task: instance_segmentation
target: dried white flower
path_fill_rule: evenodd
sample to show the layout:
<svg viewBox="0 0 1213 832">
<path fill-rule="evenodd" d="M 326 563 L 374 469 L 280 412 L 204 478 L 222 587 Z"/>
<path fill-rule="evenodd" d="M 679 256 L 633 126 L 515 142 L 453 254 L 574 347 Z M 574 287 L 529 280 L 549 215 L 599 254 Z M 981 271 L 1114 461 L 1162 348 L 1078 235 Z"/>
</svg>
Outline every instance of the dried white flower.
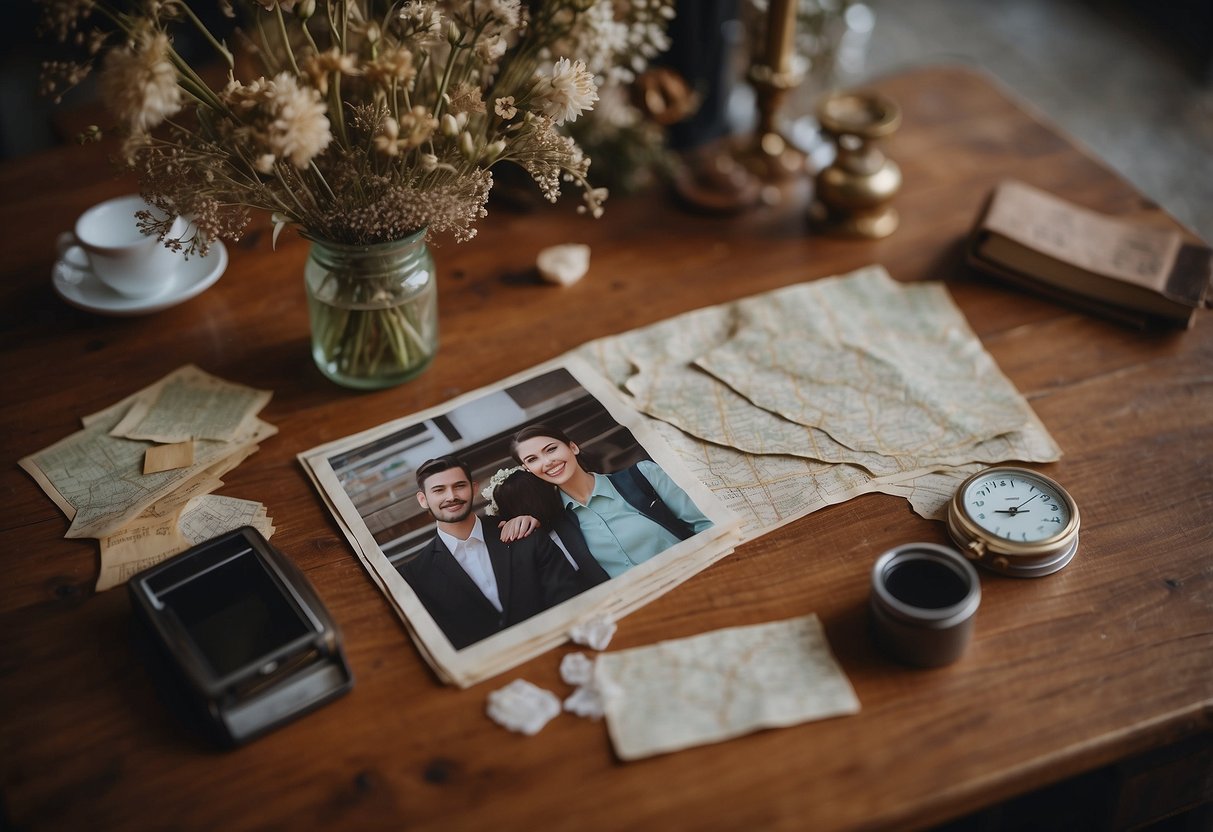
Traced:
<svg viewBox="0 0 1213 832">
<path fill-rule="evenodd" d="M 495 489 L 513 474 L 524 469 L 520 466 L 514 466 L 512 467 L 499 469 L 493 474 L 488 483 L 482 490 L 482 495 L 485 500 L 490 501 L 485 510 L 486 515 L 496 516 L 499 511 L 494 495 Z"/>
<path fill-rule="evenodd" d="M 375 146 L 378 151 L 389 156 L 398 156 L 400 151 L 399 134 L 399 123 L 395 118 L 388 116 L 384 121 L 374 139 Z"/>
<path fill-rule="evenodd" d="M 280 158 L 285 158 L 298 168 L 305 168 L 311 160 L 325 149 L 332 139 L 330 124 L 325 114 L 326 108 L 317 90 L 298 87 L 295 76 L 284 72 L 275 77 L 269 96 L 268 106 L 275 116 L 268 139 L 271 151 Z"/>
<path fill-rule="evenodd" d="M 177 82 L 177 73 L 169 59 L 170 44 L 166 34 L 156 31 L 143 31 L 127 47 L 111 50 L 106 56 L 100 76 L 100 83 L 102 95 L 108 106 L 135 134 L 145 133 L 181 110 L 182 94 Z"/>
<path fill-rule="evenodd" d="M 515 106 L 515 100 L 514 96 L 507 96 L 496 99 L 494 108 L 494 112 L 503 119 L 508 120 L 513 119 L 518 112 Z"/>
<path fill-rule="evenodd" d="M 544 112 L 554 118 L 557 125 L 574 121 L 584 112 L 592 109 L 594 103 L 598 100 L 597 87 L 592 74 L 581 60 L 571 61 L 567 58 L 561 58 L 554 65 L 551 76 L 542 78 L 536 88 L 536 96 L 543 101 Z"/>
<path fill-rule="evenodd" d="M 499 34 L 492 34 L 480 38 L 476 44 L 476 52 L 479 59 L 486 64 L 492 64 L 498 61 L 504 55 L 508 48 L 508 43 L 505 37 Z"/>
<path fill-rule="evenodd" d="M 358 73 L 356 59 L 354 55 L 342 52 L 339 48 L 334 47 L 311 56 L 303 63 L 303 69 L 308 75 L 314 87 L 323 95 L 328 95 L 330 75 L 354 75 Z"/>
<path fill-rule="evenodd" d="M 374 83 L 387 87 L 396 84 L 407 86 L 411 83 L 416 73 L 412 51 L 402 47 L 383 49 L 376 58 L 366 63 L 365 68 L 365 76 Z"/>
<path fill-rule="evenodd" d="M 422 0 L 414 2 L 405 2 L 401 4 L 398 16 L 404 36 L 418 45 L 427 45 L 436 41 L 440 36 L 443 24 L 443 17 L 434 0 Z"/>
<path fill-rule="evenodd" d="M 520 0 L 489 0 L 488 7 L 489 14 L 505 29 L 512 29 L 518 27 L 521 19 Z"/>
<path fill-rule="evenodd" d="M 223 96 L 242 123 L 229 131 L 234 135 L 247 136 L 257 152 L 255 165 L 260 172 L 269 173 L 277 159 L 287 159 L 297 168 L 304 168 L 329 145 L 332 139 L 330 124 L 325 114 L 326 108 L 317 90 L 299 86 L 294 75 L 284 72 L 269 81 L 262 77 L 246 86 L 231 81 Z"/>
</svg>

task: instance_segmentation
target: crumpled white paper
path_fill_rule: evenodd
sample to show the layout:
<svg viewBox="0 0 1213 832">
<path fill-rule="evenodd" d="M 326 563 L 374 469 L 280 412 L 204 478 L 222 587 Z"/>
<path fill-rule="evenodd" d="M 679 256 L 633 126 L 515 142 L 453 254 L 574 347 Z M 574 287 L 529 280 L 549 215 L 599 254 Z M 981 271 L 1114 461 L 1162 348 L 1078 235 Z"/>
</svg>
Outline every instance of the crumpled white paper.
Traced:
<svg viewBox="0 0 1213 832">
<path fill-rule="evenodd" d="M 604 699 L 597 685 L 592 682 L 578 688 L 568 697 L 564 701 L 564 710 L 582 717 L 597 719 L 601 719 L 605 713 Z"/>
<path fill-rule="evenodd" d="M 563 657 L 560 667 L 561 678 L 568 684 L 576 686 L 576 690 L 564 700 L 564 710 L 583 717 L 598 719 L 604 717 L 604 704 L 603 685 L 596 675 L 596 661 L 581 653 L 572 653 Z"/>
<path fill-rule="evenodd" d="M 594 662 L 582 652 L 566 654 L 561 660 L 560 669 L 561 678 L 565 683 L 575 686 L 585 685 L 592 680 L 594 671 Z"/>
<path fill-rule="evenodd" d="M 530 736 L 536 734 L 561 712 L 561 703 L 556 695 L 521 679 L 516 679 L 508 685 L 489 694 L 487 712 L 489 717 L 507 729 Z"/>
<path fill-rule="evenodd" d="M 574 626 L 569 633 L 570 638 L 573 642 L 601 651 L 606 649 L 617 628 L 614 618 L 607 614 L 592 617 Z"/>
</svg>

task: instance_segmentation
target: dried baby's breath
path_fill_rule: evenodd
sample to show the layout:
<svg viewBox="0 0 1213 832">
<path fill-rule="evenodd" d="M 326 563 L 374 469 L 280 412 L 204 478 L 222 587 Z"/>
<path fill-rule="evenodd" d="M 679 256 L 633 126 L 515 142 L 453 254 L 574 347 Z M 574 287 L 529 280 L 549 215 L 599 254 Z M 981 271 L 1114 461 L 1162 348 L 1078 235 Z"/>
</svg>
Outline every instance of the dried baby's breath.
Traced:
<svg viewBox="0 0 1213 832">
<path fill-rule="evenodd" d="M 658 35 L 637 26 L 663 13 L 671 0 L 447 0 L 347 0 L 341 3 L 312 0 L 220 0 L 220 11 L 234 11 L 245 27 L 237 33 L 213 33 L 203 23 L 216 0 L 42 0 L 43 29 L 88 54 L 79 62 L 59 61 L 44 68 L 44 88 L 54 96 L 84 78 L 95 61 L 102 68 L 100 88 L 123 136 L 123 158 L 140 176 L 145 197 L 168 215 L 190 215 L 194 230 L 173 245 L 203 254 L 212 239 L 239 239 L 255 210 L 271 213 L 318 239 L 357 245 L 391 241 L 425 228 L 463 240 L 473 237 L 492 186 L 491 165 L 506 162 L 524 166 L 549 200 L 558 199 L 563 181 L 580 186 L 587 211 L 599 216 L 606 193 L 588 183 L 589 158 L 560 127 L 590 111 L 598 100 L 598 85 L 651 48 Z M 186 29 L 199 36 L 228 69 L 225 83 L 210 87 L 176 48 L 176 37 Z M 149 215 L 143 225 L 158 234 L 168 234 L 169 225 Z M 228 44 L 239 44 L 249 60 L 237 60 Z"/>
</svg>

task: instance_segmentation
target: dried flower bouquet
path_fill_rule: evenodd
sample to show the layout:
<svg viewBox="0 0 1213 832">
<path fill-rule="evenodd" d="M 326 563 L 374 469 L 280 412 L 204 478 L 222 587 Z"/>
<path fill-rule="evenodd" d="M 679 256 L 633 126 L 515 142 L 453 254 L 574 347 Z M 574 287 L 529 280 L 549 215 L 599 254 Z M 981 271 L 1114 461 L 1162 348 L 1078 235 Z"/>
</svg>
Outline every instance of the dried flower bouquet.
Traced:
<svg viewBox="0 0 1213 832">
<path fill-rule="evenodd" d="M 203 254 L 212 239 L 238 239 L 256 208 L 274 214 L 277 230 L 289 223 L 311 238 L 360 245 L 396 240 L 423 228 L 468 240 L 485 211 L 493 163 L 510 162 L 523 166 L 553 202 L 564 179 L 582 187 L 585 211 L 599 215 L 607 193 L 588 182 L 589 160 L 560 128 L 595 106 L 599 80 L 640 66 L 663 46 L 665 21 L 673 15 L 671 0 L 532 0 L 459 0 L 455 2 L 358 0 L 219 0 L 217 5 L 241 24 L 227 33 L 202 22 L 215 0 L 42 0 L 45 27 L 88 50 L 88 60 L 47 64 L 46 89 L 59 93 L 100 65 L 99 90 L 125 136 L 124 160 L 139 173 L 146 198 L 169 214 L 193 217 L 194 233 L 179 246 Z M 226 68 L 224 83 L 213 85 L 176 50 L 177 37 L 190 31 Z M 148 216 L 145 224 L 159 232 L 168 231 Z"/>
</svg>

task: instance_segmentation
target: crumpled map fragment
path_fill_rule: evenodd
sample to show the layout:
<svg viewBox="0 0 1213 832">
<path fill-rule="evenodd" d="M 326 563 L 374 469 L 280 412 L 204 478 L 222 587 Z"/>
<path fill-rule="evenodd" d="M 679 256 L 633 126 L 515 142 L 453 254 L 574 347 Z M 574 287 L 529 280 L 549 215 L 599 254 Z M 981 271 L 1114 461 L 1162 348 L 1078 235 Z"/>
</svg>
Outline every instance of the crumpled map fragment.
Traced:
<svg viewBox="0 0 1213 832">
<path fill-rule="evenodd" d="M 889 455 L 942 455 L 967 450 L 978 443 L 1023 428 L 1031 409 L 984 349 L 941 283 L 902 284 L 892 280 L 882 268 L 872 267 L 847 276 L 815 281 L 737 301 L 738 321 L 735 335 L 726 343 L 699 357 L 695 362 L 758 406 L 799 424 L 820 428 L 849 448 Z"/>
<path fill-rule="evenodd" d="M 788 726 L 807 721 L 858 712 L 861 706 L 850 684 L 833 657 L 817 616 L 809 615 L 784 621 L 724 629 L 688 638 L 662 642 L 651 646 L 607 653 L 598 657 L 596 678 L 602 682 L 608 728 L 617 756 L 627 761 L 736 737 L 763 728 Z"/>
<path fill-rule="evenodd" d="M 884 484 L 880 490 L 884 493 L 905 498 L 909 502 L 916 513 L 929 520 L 946 521 L 948 506 L 953 496 L 964 480 L 987 466 L 974 464 L 930 472 L 901 482 Z"/>
<path fill-rule="evenodd" d="M 487 713 L 490 718 L 507 729 L 530 736 L 536 734 L 561 712 L 561 702 L 554 694 L 522 679 L 516 679 L 508 685 L 490 693 L 488 698 Z"/>
<path fill-rule="evenodd" d="M 842 502 L 877 489 L 872 476 L 858 466 L 829 464 L 789 455 L 753 455 L 731 448 L 702 441 L 665 422 L 653 420 L 650 427 L 662 437 L 685 465 L 735 513 L 742 518 L 742 538 L 748 540 L 816 510 Z"/>
<path fill-rule="evenodd" d="M 646 327 L 597 340 L 578 349 L 576 354 L 611 381 L 707 487 L 744 519 L 743 536 L 748 539 L 819 509 L 874 490 L 908 498 L 917 513 L 933 519 L 939 508 L 939 490 L 978 463 L 1056 461 L 1061 451 L 1039 419 L 994 363 L 940 284 L 898 284 L 876 265 L 836 278 L 825 279 L 691 312 Z M 906 333 L 931 346 L 940 338 L 954 360 L 980 376 L 980 384 L 965 392 L 965 406 L 978 397 L 986 401 L 976 412 L 996 412 L 1006 402 L 1007 410 L 988 421 L 982 435 L 1014 424 L 1015 429 L 969 443 L 962 433 L 942 439 L 933 433 L 948 422 L 944 415 L 925 419 L 926 425 L 899 421 L 899 402 L 885 412 L 868 412 L 857 405 L 844 413 L 856 422 L 820 428 L 802 425 L 761 406 L 694 363 L 701 356 L 714 355 L 749 325 L 741 309 L 761 310 L 770 305 L 788 317 L 803 313 L 807 324 L 787 324 L 792 337 L 803 337 L 810 325 L 857 340 L 877 342 Z M 805 402 L 815 395 L 814 383 L 783 376 L 769 381 L 777 396 Z M 856 435 L 889 453 L 848 448 L 830 433 Z M 877 355 L 901 350 L 896 344 L 877 349 Z M 855 394 L 853 388 L 829 393 L 838 398 Z M 884 407 L 881 393 L 866 401 Z"/>
</svg>

